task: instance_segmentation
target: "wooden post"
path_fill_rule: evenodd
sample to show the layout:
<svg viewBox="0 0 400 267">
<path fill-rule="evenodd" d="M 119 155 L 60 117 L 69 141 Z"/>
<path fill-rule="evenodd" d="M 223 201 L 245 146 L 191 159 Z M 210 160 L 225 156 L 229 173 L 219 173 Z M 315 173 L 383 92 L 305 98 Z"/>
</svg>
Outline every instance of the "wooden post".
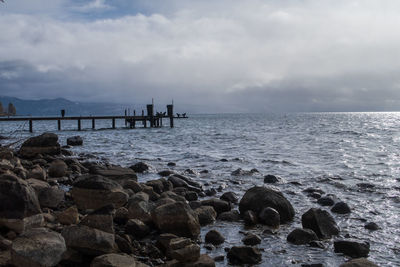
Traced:
<svg viewBox="0 0 400 267">
<path fill-rule="evenodd" d="M 136 121 L 135 118 L 132 119 L 131 128 L 135 128 Z"/>
<path fill-rule="evenodd" d="M 95 120 L 96 119 L 92 118 L 92 129 L 95 129 Z"/>
<path fill-rule="evenodd" d="M 127 126 L 127 111 L 125 108 L 125 126 Z"/>
<path fill-rule="evenodd" d="M 62 130 L 61 129 L 61 121 L 59 118 L 57 122 L 58 122 L 58 131 Z"/>
<path fill-rule="evenodd" d="M 78 119 L 78 131 L 81 131 L 81 119 Z"/>
<path fill-rule="evenodd" d="M 33 130 L 33 121 L 31 120 L 29 120 L 29 130 L 32 134 Z"/>
<path fill-rule="evenodd" d="M 116 128 L 115 125 L 115 118 L 112 118 L 112 128 L 115 129 Z"/>
<path fill-rule="evenodd" d="M 173 109 L 173 105 L 171 104 L 172 105 L 167 105 L 167 112 L 168 116 L 170 119 L 170 127 L 173 128 L 174 126 L 174 120 Z"/>
<path fill-rule="evenodd" d="M 152 104 L 148 104 L 147 107 L 147 116 L 149 117 L 150 123 L 150 127 L 154 127 L 154 106 Z"/>
</svg>

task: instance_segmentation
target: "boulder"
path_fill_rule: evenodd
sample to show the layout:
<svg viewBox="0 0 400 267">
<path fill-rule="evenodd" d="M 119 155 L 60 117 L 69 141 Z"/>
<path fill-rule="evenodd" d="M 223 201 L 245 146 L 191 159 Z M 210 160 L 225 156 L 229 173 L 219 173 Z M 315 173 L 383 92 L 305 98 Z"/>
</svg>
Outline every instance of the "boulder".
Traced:
<svg viewBox="0 0 400 267">
<path fill-rule="evenodd" d="M 35 191 L 37 195 L 44 189 L 50 187 L 50 186 L 47 182 L 40 180 L 35 179 L 31 178 L 33 179 L 27 179 L 26 181 Z"/>
<path fill-rule="evenodd" d="M 96 229 L 109 233 L 114 234 L 114 232 L 113 215 L 115 210 L 113 205 L 112 204 L 103 207 L 94 211 L 87 215 L 81 220 L 80 225 L 83 225 Z"/>
<path fill-rule="evenodd" d="M 18 233 L 22 233 L 26 229 L 30 227 L 38 227 L 42 225 L 44 221 L 41 212 L 41 210 L 37 196 L 33 188 L 25 181 L 11 174 L 4 174 L 0 176 L 0 226 L 4 226 Z"/>
<path fill-rule="evenodd" d="M 327 211 L 320 209 L 312 208 L 302 215 L 302 224 L 303 228 L 307 228 L 312 230 L 316 233 L 319 238 L 326 239 L 330 238 L 335 235 L 339 235 L 339 228 L 331 215 Z"/>
<path fill-rule="evenodd" d="M 116 165 L 114 165 L 104 166 L 97 165 L 90 168 L 90 173 L 103 176 L 112 180 L 120 181 L 121 183 L 125 181 L 126 180 L 132 180 L 137 181 L 137 176 L 135 172 L 131 169 L 130 168 L 126 168 Z"/>
<path fill-rule="evenodd" d="M 332 208 L 331 211 L 335 213 L 342 214 L 347 214 L 351 212 L 351 210 L 349 206 L 344 202 L 340 202 L 336 203 Z"/>
<path fill-rule="evenodd" d="M 136 193 L 133 197 L 129 199 L 127 207 L 128 211 L 128 218 L 131 219 L 138 219 L 144 222 L 144 223 L 148 224 L 152 223 L 152 218 L 151 214 L 152 206 L 149 202 L 149 197 L 146 193 L 142 192 Z"/>
<path fill-rule="evenodd" d="M 211 257 L 206 254 L 202 254 L 195 262 L 192 262 L 184 265 L 184 267 L 215 267 L 215 262 Z"/>
<path fill-rule="evenodd" d="M 258 249 L 250 246 L 233 246 L 229 251 L 227 255 L 228 261 L 232 264 L 242 265 L 243 264 L 257 264 L 261 262 L 262 256 L 262 255 Z"/>
<path fill-rule="evenodd" d="M 198 217 L 199 222 L 201 226 L 205 226 L 205 225 L 213 223 L 216 219 L 217 214 L 212 206 L 202 206 L 196 209 L 195 208 L 195 212 Z"/>
<path fill-rule="evenodd" d="M 113 253 L 109 254 L 105 254 L 94 258 L 90 265 L 90 267 L 147 267 L 149 266 L 145 264 L 138 261 L 133 257 L 126 254 L 116 254 Z"/>
<path fill-rule="evenodd" d="M 365 258 L 356 258 L 358 259 L 353 259 L 345 263 L 340 265 L 340 267 L 379 267 L 379 266 L 370 261 Z"/>
<path fill-rule="evenodd" d="M 252 226 L 257 224 L 258 222 L 258 218 L 257 214 L 254 211 L 250 210 L 246 210 L 243 216 L 244 221 L 246 226 Z"/>
<path fill-rule="evenodd" d="M 338 240 L 334 241 L 334 251 L 337 253 L 342 253 L 353 258 L 358 258 L 367 257 L 369 253 L 370 247 L 369 243 L 367 242 L 360 242 L 353 240 Z"/>
<path fill-rule="evenodd" d="M 83 139 L 79 136 L 75 136 L 67 138 L 67 145 L 72 146 L 82 146 L 83 144 Z"/>
<path fill-rule="evenodd" d="M 129 167 L 131 169 L 135 172 L 138 173 L 143 173 L 149 170 L 150 169 L 149 165 L 143 162 L 139 162 Z"/>
<path fill-rule="evenodd" d="M 249 234 L 245 236 L 242 240 L 243 243 L 248 246 L 254 246 L 260 244 L 262 239 L 261 238 L 260 236 L 253 234 Z"/>
<path fill-rule="evenodd" d="M 139 239 L 143 238 L 149 234 L 150 232 L 150 228 L 140 220 L 138 219 L 130 219 L 125 226 L 125 233 L 133 236 L 134 238 Z"/>
<path fill-rule="evenodd" d="M 41 266 L 55 266 L 61 261 L 63 253 L 67 250 L 64 238 L 60 234 L 45 228 L 36 228 L 28 230 L 14 240 L 11 249 L 12 264 L 19 267 L 32 266 L 38 267 Z"/>
<path fill-rule="evenodd" d="M 292 220 L 295 213 L 293 208 L 291 204 L 284 196 L 281 192 L 265 187 L 258 187 L 256 186 L 246 191 L 246 192 L 239 204 L 239 210 L 242 215 L 248 210 L 252 210 L 258 215 L 264 208 L 269 207 L 273 208 L 279 212 L 280 218 L 280 223 L 285 223 Z"/>
<path fill-rule="evenodd" d="M 216 230 L 210 230 L 205 236 L 205 243 L 210 243 L 214 245 L 219 245 L 223 243 L 224 243 L 225 239 L 222 235 L 221 233 L 220 233 Z"/>
<path fill-rule="evenodd" d="M 165 170 L 158 172 L 159 175 L 163 177 L 165 177 L 169 176 L 176 173 L 174 172 L 176 171 L 170 170 Z"/>
<path fill-rule="evenodd" d="M 240 215 L 238 211 L 237 210 L 233 210 L 231 211 L 223 212 L 218 215 L 217 219 L 221 221 L 223 221 L 236 222 L 240 220 Z"/>
<path fill-rule="evenodd" d="M 220 198 L 221 200 L 226 201 L 231 203 L 236 204 L 238 203 L 238 199 L 235 193 L 233 192 L 225 192 Z"/>
<path fill-rule="evenodd" d="M 61 177 L 66 176 L 68 168 L 67 164 L 62 160 L 58 159 L 55 159 L 50 165 L 50 166 L 48 170 L 50 178 L 51 177 Z"/>
<path fill-rule="evenodd" d="M 270 207 L 266 207 L 260 212 L 258 216 L 259 222 L 263 224 L 274 228 L 278 228 L 279 227 L 280 219 L 280 215 L 277 210 L 274 209 Z"/>
<path fill-rule="evenodd" d="M 270 175 L 265 175 L 264 178 L 264 183 L 268 183 L 270 184 L 277 183 L 281 182 L 282 179 L 277 176 L 273 175 L 272 175 L 268 174 Z"/>
<path fill-rule="evenodd" d="M 66 225 L 77 224 L 79 221 L 79 215 L 78 210 L 76 206 L 72 206 L 61 212 L 57 213 L 56 218 L 57 216 L 57 219 L 61 224 Z"/>
<path fill-rule="evenodd" d="M 57 208 L 62 201 L 63 203 L 65 193 L 63 190 L 55 186 L 51 187 L 47 187 L 40 191 L 38 195 L 38 199 L 41 207 L 53 208 Z"/>
<path fill-rule="evenodd" d="M 381 228 L 374 222 L 370 222 L 366 224 L 365 224 L 364 228 L 369 230 L 374 231 L 378 230 Z"/>
<path fill-rule="evenodd" d="M 318 240 L 318 237 L 313 230 L 309 229 L 307 229 L 295 228 L 287 237 L 287 241 L 296 245 L 301 245 L 310 243 L 312 241 Z"/>
<path fill-rule="evenodd" d="M 30 178 L 45 181 L 47 180 L 47 175 L 46 171 L 39 165 L 37 163 L 36 166 L 35 164 L 31 170 L 30 170 L 28 174 L 28 178 Z"/>
<path fill-rule="evenodd" d="M 173 188 L 172 184 L 164 178 L 160 178 L 160 179 L 148 181 L 146 184 L 147 186 L 151 186 L 156 193 L 158 194 L 162 194 L 163 192 L 172 190 Z"/>
<path fill-rule="evenodd" d="M 79 209 L 85 210 L 90 209 L 97 209 L 107 205 L 112 204 L 117 208 L 123 206 L 128 200 L 128 195 L 118 183 L 104 177 L 97 175 L 85 175 L 80 178 L 74 185 L 71 191 L 71 194 L 75 202 Z"/>
<path fill-rule="evenodd" d="M 187 204 L 182 202 L 174 202 L 176 203 L 167 204 L 157 207 L 152 213 L 152 217 L 155 224 L 157 228 L 163 232 L 172 233 L 181 236 L 192 238 L 196 238 L 200 233 L 200 225 L 197 216 Z"/>
<path fill-rule="evenodd" d="M 322 197 L 317 200 L 318 201 L 316 202 L 322 206 L 330 206 L 334 205 L 334 201 L 333 198 L 332 198 L 328 196 L 324 196 L 326 197 Z"/>
<path fill-rule="evenodd" d="M 19 153 L 22 157 L 29 158 L 33 158 L 39 154 L 46 155 L 56 155 L 60 154 L 61 150 L 60 145 L 58 142 L 58 135 L 51 133 L 44 133 L 42 135 L 30 138 L 24 142 L 21 146 Z"/>
<path fill-rule="evenodd" d="M 96 256 L 104 254 L 111 253 L 115 252 L 116 248 L 114 234 L 109 233 L 96 229 L 83 225 L 75 225 L 71 226 L 68 226 L 63 229 L 62 234 L 68 247 L 78 251 L 84 254 Z"/>
<path fill-rule="evenodd" d="M 231 210 L 231 206 L 229 202 L 221 200 L 217 198 L 213 198 L 209 199 L 201 201 L 201 204 L 204 206 L 212 206 L 217 213 L 218 214 L 223 213 L 221 212 L 226 212 Z"/>
<path fill-rule="evenodd" d="M 189 244 L 185 244 L 185 246 L 181 247 L 182 246 L 174 247 L 174 245 L 175 239 L 171 240 L 171 246 L 170 250 L 168 254 L 172 259 L 176 259 L 177 260 L 181 263 L 189 262 L 193 262 L 197 260 L 200 256 L 200 247 L 196 244 L 191 243 Z M 180 240 L 177 242 L 181 243 Z"/>
</svg>

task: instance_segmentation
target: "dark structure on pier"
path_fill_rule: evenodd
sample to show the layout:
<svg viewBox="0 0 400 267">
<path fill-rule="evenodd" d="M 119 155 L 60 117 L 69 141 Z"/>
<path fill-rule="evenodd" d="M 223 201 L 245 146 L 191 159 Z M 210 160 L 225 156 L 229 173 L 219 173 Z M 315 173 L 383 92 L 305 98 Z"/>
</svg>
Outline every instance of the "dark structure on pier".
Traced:
<svg viewBox="0 0 400 267">
<path fill-rule="evenodd" d="M 77 120 L 77 128 L 79 131 L 82 129 L 81 124 L 82 126 L 81 120 L 92 120 L 92 129 L 95 129 L 96 120 L 111 120 L 112 124 L 112 129 L 116 129 L 116 120 L 120 119 L 125 121 L 125 125 L 132 129 L 135 128 L 137 123 L 141 123 L 144 128 L 151 127 L 163 127 L 163 119 L 165 118 L 169 119 L 169 124 L 172 129 L 174 126 L 174 119 L 178 117 L 174 117 L 173 112 L 173 105 L 167 105 L 167 112 L 158 112 L 154 115 L 154 104 L 150 104 L 146 106 L 147 108 L 147 114 L 145 115 L 143 109 L 140 115 L 136 115 L 136 111 L 134 110 L 131 116 L 127 110 L 125 110 L 125 115 L 121 116 L 65 116 L 65 110 L 61 110 L 61 117 L 16 117 L 0 118 L 0 122 L 3 121 L 29 121 L 29 131 L 33 133 L 33 121 L 57 121 L 58 130 L 61 130 L 61 121 L 66 120 Z M 188 118 L 184 117 L 178 116 L 181 118 Z"/>
</svg>

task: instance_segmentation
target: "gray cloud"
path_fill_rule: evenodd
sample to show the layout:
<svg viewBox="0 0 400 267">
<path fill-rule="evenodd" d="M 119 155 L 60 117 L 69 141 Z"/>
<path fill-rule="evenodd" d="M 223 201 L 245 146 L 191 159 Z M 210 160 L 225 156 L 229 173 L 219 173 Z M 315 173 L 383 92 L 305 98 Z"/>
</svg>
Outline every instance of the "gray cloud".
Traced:
<svg viewBox="0 0 400 267">
<path fill-rule="evenodd" d="M 400 21 L 396 12 L 400 7 L 398 1 L 345 1 L 325 2 L 313 0 L 297 1 L 135 1 L 135 7 L 124 1 L 92 1 L 85 3 L 79 2 L 62 13 L 62 20 L 53 15 L 62 12 L 56 7 L 65 7 L 66 3 L 60 0 L 57 5 L 50 7 L 47 16 L 26 10 L 5 12 L 0 18 L 0 63 L 0 94 L 31 97 L 64 97 L 74 100 L 127 102 L 131 99 L 146 101 L 153 96 L 161 102 L 174 98 L 177 102 L 203 106 L 205 111 L 221 111 L 232 112 L 241 111 L 256 112 L 260 111 L 387 110 L 398 109 L 400 98 L 399 88 L 400 36 L 395 34 Z M 78 8 L 108 9 L 113 4 L 113 18 L 79 19 L 71 15 Z M 114 11 L 123 6 L 132 8 L 132 15 L 116 16 Z M 146 15 L 138 13 L 141 9 L 146 10 Z"/>
</svg>

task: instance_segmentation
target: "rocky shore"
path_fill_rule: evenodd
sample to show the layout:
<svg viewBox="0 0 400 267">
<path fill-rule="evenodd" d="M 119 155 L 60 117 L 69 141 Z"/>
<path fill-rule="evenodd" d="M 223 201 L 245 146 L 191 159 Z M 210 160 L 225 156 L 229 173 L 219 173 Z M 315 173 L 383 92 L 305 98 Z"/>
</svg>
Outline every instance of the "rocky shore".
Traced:
<svg viewBox="0 0 400 267">
<path fill-rule="evenodd" d="M 348 238 L 337 240 L 340 230 L 330 212 L 345 214 L 352 212 L 347 204 L 333 199 L 314 188 L 309 188 L 307 194 L 319 199 L 320 208 L 311 208 L 302 215 L 295 214 L 295 209 L 285 196 L 274 187 L 249 187 L 240 200 L 233 191 L 220 192 L 220 197 L 216 198 L 217 190 L 203 189 L 203 185 L 187 176 L 168 169 L 159 171 L 160 178 L 144 182 L 138 181 L 137 173 L 147 172 L 149 166 L 144 162 L 139 162 L 129 167 L 118 166 L 74 156 L 68 149 L 60 146 L 57 134 L 47 133 L 26 140 L 17 151 L 0 146 L 0 266 L 111 266 L 115 267 L 136 266 L 193 266 L 202 267 L 215 266 L 216 262 L 226 260 L 233 265 L 256 265 L 262 262 L 262 250 L 256 246 L 261 242 L 261 236 L 247 232 L 240 245 L 224 246 L 225 237 L 216 230 L 210 230 L 202 241 L 200 237 L 201 226 L 211 225 L 217 220 L 242 223 L 245 229 L 261 224 L 272 234 L 278 232 L 281 224 L 290 224 L 295 216 L 301 217 L 302 228 L 293 228 L 285 242 L 324 249 L 326 240 L 333 240 L 335 252 L 343 254 L 348 260 L 343 266 L 378 266 L 366 259 L 369 253 L 369 244 Z M 202 247 L 211 250 L 217 246 L 224 247 L 226 254 L 215 257 L 200 253 Z M 267 175 L 263 181 L 267 184 L 280 183 L 279 177 Z M 82 145 L 82 139 L 74 137 L 67 142 L 71 145 Z M 303 264 L 300 266 L 324 266 L 318 263 L 311 265 Z M 240 175 L 242 170 L 237 170 L 231 175 Z M 372 230 L 377 225 L 368 225 Z"/>
</svg>

